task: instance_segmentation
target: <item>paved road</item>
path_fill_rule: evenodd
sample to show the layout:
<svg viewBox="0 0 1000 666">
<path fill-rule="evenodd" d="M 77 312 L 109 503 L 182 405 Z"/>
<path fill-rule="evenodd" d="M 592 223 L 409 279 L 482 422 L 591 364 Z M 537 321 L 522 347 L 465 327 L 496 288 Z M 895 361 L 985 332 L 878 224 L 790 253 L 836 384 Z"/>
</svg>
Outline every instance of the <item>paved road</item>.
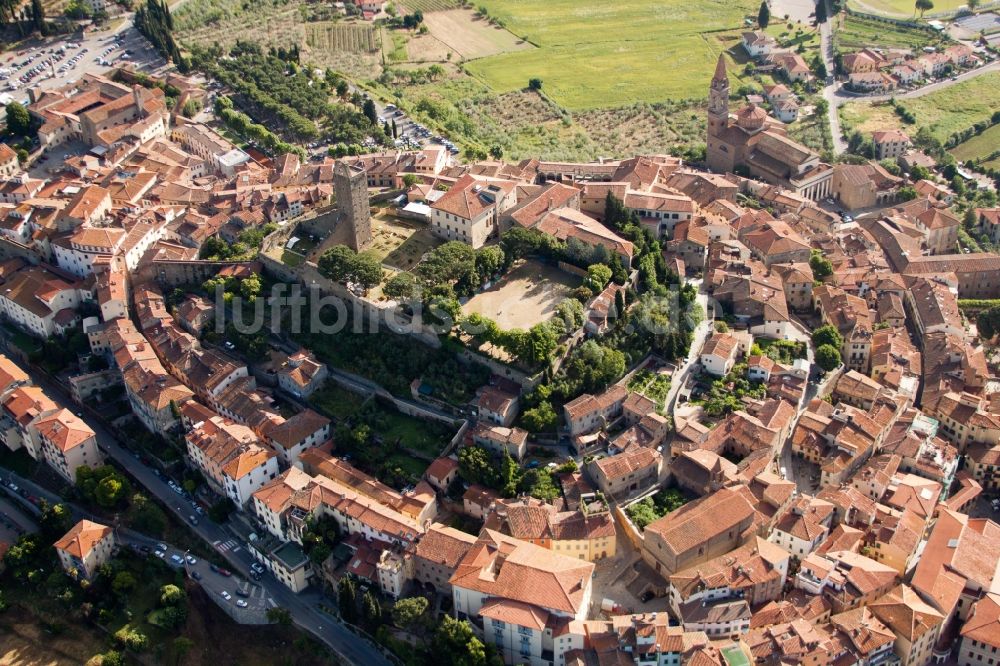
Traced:
<svg viewBox="0 0 1000 666">
<path fill-rule="evenodd" d="M 318 609 L 317 605 L 324 599 L 322 594 L 311 589 L 297 595 L 269 574 L 264 574 L 260 584 L 277 605 L 288 609 L 296 625 L 312 634 L 346 662 L 366 666 L 387 666 L 391 663 L 378 647 L 352 632 L 335 618 Z M 183 522 L 187 522 L 192 508 L 170 488 L 165 480 L 134 458 L 100 422 L 84 411 L 82 419 L 95 431 L 100 449 L 124 468 Z M 196 526 L 188 524 L 189 528 L 211 547 L 215 548 L 229 563 L 231 568 L 249 579 L 249 566 L 254 560 L 245 546 L 220 548 L 214 544 L 225 544 L 233 540 L 233 536 L 222 527 L 206 519 Z M 64 389 L 29 367 L 22 366 L 37 385 L 43 388 L 63 404 L 72 404 L 72 399 Z M 59 501 L 58 497 L 35 486 L 37 495 Z"/>
<path fill-rule="evenodd" d="M 687 282 L 696 285 L 698 289 L 697 303 L 701 306 L 705 319 L 699 323 L 694 332 L 688 355 L 684 362 L 675 372 L 671 380 L 671 386 L 664 403 L 665 412 L 673 416 L 677 394 L 687 381 L 688 376 L 697 362 L 702 348 L 713 328 L 715 311 L 708 313 L 708 296 L 703 290 L 703 280 L 688 280 Z"/>
<path fill-rule="evenodd" d="M 829 84 L 824 87 L 822 94 L 828 105 L 828 119 L 833 145 L 834 154 L 841 154 L 847 150 L 847 145 L 842 136 L 842 131 L 840 126 L 838 110 L 840 105 L 837 101 L 838 84 L 835 78 L 828 78 Z M 832 37 L 833 20 L 829 19 L 820 25 L 821 45 L 821 52 L 828 77 L 832 77 L 835 71 L 834 48 Z M 828 0 L 819 0 L 827 4 L 827 16 L 831 16 Z"/>
</svg>

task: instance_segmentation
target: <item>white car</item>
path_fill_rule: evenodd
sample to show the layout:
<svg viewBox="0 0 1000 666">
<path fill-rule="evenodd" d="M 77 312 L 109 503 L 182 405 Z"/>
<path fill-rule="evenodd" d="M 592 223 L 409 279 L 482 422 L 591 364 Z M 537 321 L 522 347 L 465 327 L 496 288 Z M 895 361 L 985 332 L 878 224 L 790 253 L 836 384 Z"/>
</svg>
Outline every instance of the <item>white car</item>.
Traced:
<svg viewBox="0 0 1000 666">
<path fill-rule="evenodd" d="M 228 601 L 232 599 L 232 596 L 226 591 L 222 591 L 220 595 Z"/>
<path fill-rule="evenodd" d="M 241 608 L 247 608 L 248 606 L 247 602 L 244 599 L 240 599 L 236 601 L 236 605 Z"/>
<path fill-rule="evenodd" d="M 164 552 L 160 550 L 156 550 L 154 553 L 157 558 L 163 559 L 165 558 L 165 554 Z"/>
<path fill-rule="evenodd" d="M 187 555 L 185 558 L 186 562 L 190 565 L 194 565 L 197 563 L 197 559 L 190 555 Z"/>
</svg>

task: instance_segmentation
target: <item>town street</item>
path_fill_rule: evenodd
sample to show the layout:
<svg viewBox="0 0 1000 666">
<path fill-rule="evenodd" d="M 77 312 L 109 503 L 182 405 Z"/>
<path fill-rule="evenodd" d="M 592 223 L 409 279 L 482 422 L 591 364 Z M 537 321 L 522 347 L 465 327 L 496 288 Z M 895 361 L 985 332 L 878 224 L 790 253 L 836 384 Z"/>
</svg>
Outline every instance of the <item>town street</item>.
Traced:
<svg viewBox="0 0 1000 666">
<path fill-rule="evenodd" d="M 347 663 L 369 666 L 389 666 L 390 661 L 379 647 L 351 631 L 336 618 L 320 610 L 317 605 L 325 598 L 321 593 L 311 588 L 299 594 L 294 593 L 268 573 L 259 583 L 278 606 L 288 609 L 296 625 L 312 634 Z M 163 478 L 156 475 L 152 469 L 143 465 L 96 419 L 89 414 L 89 408 L 84 408 L 81 418 L 95 431 L 99 448 L 128 472 L 182 522 L 187 523 L 191 508 L 178 507 L 178 495 L 171 489 Z M 222 555 L 234 570 L 244 577 L 249 578 L 249 566 L 254 560 L 246 548 L 241 546 L 219 548 L 218 544 L 226 544 L 234 540 L 233 536 L 222 527 L 205 518 L 197 526 L 188 524 L 189 529 Z M 68 393 L 59 385 L 12 358 L 31 376 L 33 381 L 64 405 L 75 405 Z M 36 494 L 52 501 L 62 501 L 58 497 L 32 484 Z M 3 469 L 0 476 L 7 477 L 12 474 Z M 150 539 L 146 546 L 156 541 Z"/>
</svg>

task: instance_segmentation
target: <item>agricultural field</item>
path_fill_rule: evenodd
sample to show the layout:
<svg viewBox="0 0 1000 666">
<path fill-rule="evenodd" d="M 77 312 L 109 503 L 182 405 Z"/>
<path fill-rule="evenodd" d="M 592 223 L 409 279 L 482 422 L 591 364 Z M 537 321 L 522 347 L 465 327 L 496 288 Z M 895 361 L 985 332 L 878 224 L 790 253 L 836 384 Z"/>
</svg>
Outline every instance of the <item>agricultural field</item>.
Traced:
<svg viewBox="0 0 1000 666">
<path fill-rule="evenodd" d="M 529 260 L 514 268 L 492 287 L 477 294 L 463 306 L 463 315 L 477 313 L 495 321 L 502 330 L 511 330 L 517 328 L 526 330 L 538 323 L 546 321 L 554 315 L 556 308 L 580 282 L 578 278 L 557 268 Z"/>
<path fill-rule="evenodd" d="M 1000 125 L 994 125 L 982 133 L 973 137 L 949 150 L 952 155 L 959 161 L 965 161 L 985 158 L 1000 150 Z"/>
<path fill-rule="evenodd" d="M 173 15 L 176 33 L 184 44 L 207 46 L 217 43 L 229 47 L 239 39 L 256 42 L 266 49 L 271 46 L 288 48 L 291 44 L 304 44 L 303 15 L 308 13 L 308 7 L 303 0 L 264 0 L 252 4 L 238 0 L 187 0 Z"/>
<path fill-rule="evenodd" d="M 509 52 L 531 49 L 532 45 L 503 28 L 489 23 L 485 19 L 477 17 L 472 9 L 454 9 L 425 14 L 424 22 L 431 35 L 457 54 L 459 58 L 469 60 L 491 56 Z"/>
<path fill-rule="evenodd" d="M 526 88 L 529 78 L 542 78 L 545 93 L 560 105 L 571 110 L 627 105 L 639 101 L 658 101 L 702 97 L 719 53 L 736 44 L 736 33 L 730 34 L 728 43 L 721 40 L 718 31 L 739 29 L 748 15 L 755 14 L 758 4 L 747 0 L 708 0 L 701 2 L 633 0 L 595 5 L 566 0 L 527 4 L 518 0 L 485 0 L 488 13 L 516 35 L 540 48 L 475 60 L 465 65 L 467 70 L 499 94 Z M 670 72 L 671 76 L 651 76 L 651 72 Z"/>
<path fill-rule="evenodd" d="M 328 21 L 305 24 L 306 46 L 319 51 L 332 52 L 367 53 L 378 51 L 379 45 L 374 27 L 370 24 Z"/>
<path fill-rule="evenodd" d="M 846 15 L 838 17 L 839 25 L 835 33 L 837 44 L 842 51 L 847 52 L 858 50 L 868 47 L 897 48 L 907 48 L 918 51 L 925 47 L 940 44 L 943 40 L 939 36 L 929 31 L 897 25 L 891 23 Z"/>
<path fill-rule="evenodd" d="M 424 12 L 426 21 L 426 15 L 434 12 L 450 10 L 460 6 L 456 0 L 403 0 L 400 4 L 407 11 L 400 13 L 413 12 L 418 10 Z"/>
<path fill-rule="evenodd" d="M 900 100 L 901 104 L 914 113 L 917 127 L 927 126 L 935 137 L 944 141 L 952 134 L 990 117 L 1000 106 L 1000 72 L 991 72 L 941 89 L 923 96 Z M 846 133 L 855 129 L 865 134 L 878 130 L 898 127 L 902 124 L 889 105 L 869 102 L 852 102 L 839 108 Z"/>
<path fill-rule="evenodd" d="M 898 18 L 913 18 L 917 16 L 913 2 L 909 0 L 848 0 L 848 6 L 859 11 L 878 14 Z M 953 11 L 966 6 L 966 0 L 935 0 L 932 14 Z"/>
</svg>

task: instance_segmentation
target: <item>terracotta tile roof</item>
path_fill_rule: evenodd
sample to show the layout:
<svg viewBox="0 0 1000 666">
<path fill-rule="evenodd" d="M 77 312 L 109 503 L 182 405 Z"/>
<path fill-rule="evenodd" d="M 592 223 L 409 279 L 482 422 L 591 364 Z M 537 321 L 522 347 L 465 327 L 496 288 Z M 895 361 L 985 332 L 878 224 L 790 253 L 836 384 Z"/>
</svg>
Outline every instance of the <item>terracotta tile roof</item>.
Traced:
<svg viewBox="0 0 1000 666">
<path fill-rule="evenodd" d="M 912 643 L 918 640 L 928 632 L 941 625 L 944 621 L 943 615 L 923 601 L 913 589 L 906 585 L 900 585 L 881 598 L 869 604 L 868 608 L 889 628 L 898 635 Z"/>
<path fill-rule="evenodd" d="M 477 541 L 475 536 L 439 523 L 432 523 L 422 538 L 413 547 L 412 551 L 415 556 L 445 567 L 454 570 Z"/>
<path fill-rule="evenodd" d="M 449 457 L 441 457 L 435 459 L 428 467 L 425 473 L 426 478 L 441 479 L 446 478 L 449 474 L 458 469 L 458 461 Z"/>
<path fill-rule="evenodd" d="M 844 635 L 861 655 L 868 655 L 879 648 L 895 641 L 895 634 L 887 627 L 865 606 L 832 616 L 830 620 L 832 625 Z"/>
<path fill-rule="evenodd" d="M 281 423 L 269 428 L 266 432 L 266 436 L 269 442 L 286 449 L 294 447 L 316 432 L 328 427 L 331 423 L 330 419 L 310 409 L 305 409 Z M 320 440 L 317 444 L 323 444 Z"/>
<path fill-rule="evenodd" d="M 972 613 L 961 629 L 961 635 L 965 638 L 978 641 L 995 648 L 1000 647 L 1000 595 L 989 593 L 975 603 Z"/>
<path fill-rule="evenodd" d="M 476 543 L 461 561 L 455 573 L 449 581 L 452 585 L 486 595 L 524 603 L 576 616 L 580 610 L 590 583 L 594 568 L 592 563 L 561 555 L 485 528 Z"/>
<path fill-rule="evenodd" d="M 658 533 L 664 542 L 676 555 L 707 541 L 714 536 L 731 529 L 755 517 L 754 508 L 742 494 L 730 488 L 723 488 L 706 497 L 693 501 L 657 520 L 649 524 L 644 530 L 648 533 Z"/>
<path fill-rule="evenodd" d="M 113 531 L 111 527 L 84 519 L 79 522 L 73 527 L 61 538 L 52 545 L 57 549 L 64 551 L 74 557 L 82 560 L 90 553 L 97 544 Z"/>
<path fill-rule="evenodd" d="M 67 409 L 63 408 L 41 417 L 34 422 L 33 426 L 43 438 L 50 442 L 64 453 L 95 437 L 95 433 L 89 426 Z"/>
</svg>

